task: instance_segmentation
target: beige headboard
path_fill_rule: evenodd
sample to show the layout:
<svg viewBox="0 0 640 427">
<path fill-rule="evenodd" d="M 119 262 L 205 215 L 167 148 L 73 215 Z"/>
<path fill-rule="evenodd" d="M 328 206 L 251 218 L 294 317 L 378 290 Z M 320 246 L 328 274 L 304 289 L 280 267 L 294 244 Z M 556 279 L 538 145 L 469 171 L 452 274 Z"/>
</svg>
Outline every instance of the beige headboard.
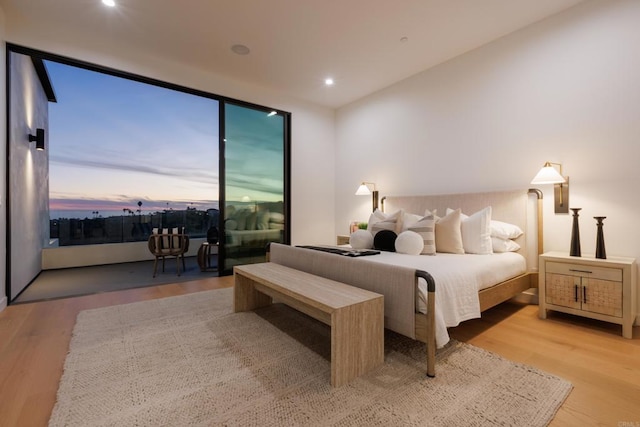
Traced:
<svg viewBox="0 0 640 427">
<path fill-rule="evenodd" d="M 387 196 L 382 198 L 382 209 L 386 212 L 394 212 L 401 209 L 414 214 L 423 214 L 427 208 L 431 211 L 436 210 L 439 216 L 444 216 L 447 208 L 455 209 L 460 208 L 464 214 L 470 215 L 488 206 L 492 206 L 492 219 L 517 225 L 526 232 L 515 241 L 521 246 L 520 252 L 527 260 L 527 269 L 532 270 L 537 270 L 538 260 L 538 254 L 542 252 L 542 220 L 540 214 L 541 209 L 542 193 L 537 189 L 512 191 L 431 195 L 415 196 Z"/>
</svg>

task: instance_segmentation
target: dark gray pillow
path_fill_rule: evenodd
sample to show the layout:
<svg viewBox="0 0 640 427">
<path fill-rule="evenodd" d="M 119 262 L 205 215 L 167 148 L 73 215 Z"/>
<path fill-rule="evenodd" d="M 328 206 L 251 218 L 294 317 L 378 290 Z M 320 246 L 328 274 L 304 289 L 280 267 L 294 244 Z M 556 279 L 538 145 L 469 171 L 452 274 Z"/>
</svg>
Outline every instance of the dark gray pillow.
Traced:
<svg viewBox="0 0 640 427">
<path fill-rule="evenodd" d="M 395 252 L 395 241 L 397 237 L 396 233 L 390 230 L 381 230 L 375 234 L 374 239 L 374 248 L 378 250 L 385 251 Z"/>
</svg>

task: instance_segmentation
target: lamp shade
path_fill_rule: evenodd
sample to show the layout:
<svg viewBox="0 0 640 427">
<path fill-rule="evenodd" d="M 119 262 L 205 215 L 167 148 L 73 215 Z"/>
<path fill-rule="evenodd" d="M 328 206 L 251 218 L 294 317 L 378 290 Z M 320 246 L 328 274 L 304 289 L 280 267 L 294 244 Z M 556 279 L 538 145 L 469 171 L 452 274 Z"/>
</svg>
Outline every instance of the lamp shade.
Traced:
<svg viewBox="0 0 640 427">
<path fill-rule="evenodd" d="M 371 191 L 368 186 L 364 183 L 362 183 L 358 188 L 355 194 L 356 195 L 371 195 Z"/>
<path fill-rule="evenodd" d="M 553 184 L 566 183 L 566 179 L 562 176 L 560 172 L 552 166 L 550 162 L 546 162 L 542 169 L 536 175 L 531 182 L 531 184 Z"/>
</svg>

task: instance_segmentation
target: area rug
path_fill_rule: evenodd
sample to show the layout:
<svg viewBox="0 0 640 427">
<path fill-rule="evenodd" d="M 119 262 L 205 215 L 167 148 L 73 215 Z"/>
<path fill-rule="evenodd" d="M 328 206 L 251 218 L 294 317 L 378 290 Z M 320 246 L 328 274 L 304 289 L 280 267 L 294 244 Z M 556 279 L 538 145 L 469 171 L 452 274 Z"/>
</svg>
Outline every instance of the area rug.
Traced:
<svg viewBox="0 0 640 427">
<path fill-rule="evenodd" d="M 280 304 L 247 313 L 232 313 L 232 289 L 223 289 L 85 311 L 78 316 L 50 422 L 50 426 L 241 426 L 352 425 L 379 426 L 404 425 L 437 426 L 543 426 L 549 423 L 573 386 L 564 380 L 529 366 L 511 362 L 499 356 L 467 344 L 454 341 L 437 352 L 436 378 L 426 378 L 425 345 L 391 332 L 385 333 L 385 364 L 342 387 L 330 387 L 330 332 L 327 326 Z"/>
</svg>

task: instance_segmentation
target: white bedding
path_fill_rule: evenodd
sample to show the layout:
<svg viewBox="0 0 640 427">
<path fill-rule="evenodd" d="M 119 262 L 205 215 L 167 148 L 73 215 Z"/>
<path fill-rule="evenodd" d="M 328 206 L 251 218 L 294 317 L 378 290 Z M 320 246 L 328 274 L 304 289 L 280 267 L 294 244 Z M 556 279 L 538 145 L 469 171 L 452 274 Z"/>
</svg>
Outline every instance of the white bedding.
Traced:
<svg viewBox="0 0 640 427">
<path fill-rule="evenodd" d="M 526 272 L 526 260 L 522 255 L 513 252 L 478 255 L 469 254 L 465 255 L 440 253 L 434 256 L 421 255 L 417 256 L 381 251 L 380 255 L 366 256 L 367 260 L 377 262 L 397 265 L 419 269 L 430 273 L 434 279 L 436 284 L 435 314 L 436 330 L 436 341 L 438 349 L 443 346 L 449 341 L 447 327 L 457 326 L 463 321 L 480 317 L 480 309 L 478 291 L 491 286 L 518 275 Z M 416 301 L 417 309 L 421 312 L 426 312 L 426 301 L 427 285 L 424 279 L 419 279 L 419 296 Z"/>
</svg>

